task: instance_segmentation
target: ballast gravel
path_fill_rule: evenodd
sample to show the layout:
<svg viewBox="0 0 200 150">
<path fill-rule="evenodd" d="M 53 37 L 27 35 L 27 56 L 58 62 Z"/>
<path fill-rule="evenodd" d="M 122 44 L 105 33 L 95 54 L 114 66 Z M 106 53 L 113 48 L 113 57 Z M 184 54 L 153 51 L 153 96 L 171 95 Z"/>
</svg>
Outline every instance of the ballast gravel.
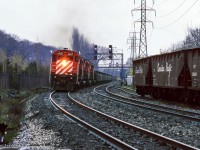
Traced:
<svg viewBox="0 0 200 150">
<path fill-rule="evenodd" d="M 149 150 L 153 149 L 158 150 L 167 149 L 171 149 L 171 146 L 167 145 L 166 144 L 151 138 L 143 135 L 143 134 L 130 130 L 123 126 L 121 126 L 107 119 L 101 117 L 95 113 L 82 108 L 78 106 L 73 102 L 68 99 L 66 93 L 59 93 L 54 96 L 57 97 L 56 103 L 57 103 L 74 115 L 87 122 L 88 123 L 114 137 L 138 149 L 144 149 Z"/>
<path fill-rule="evenodd" d="M 12 142 L 7 145 L 0 145 L 0 149 L 23 149 L 30 150 L 28 149 L 35 150 L 55 150 L 60 149 L 64 150 L 73 149 L 79 150 L 98 149 L 111 149 L 109 145 L 108 145 L 91 134 L 85 129 L 81 127 L 76 123 L 72 121 L 66 117 L 54 107 L 51 105 L 49 98 L 50 92 L 46 92 L 36 96 L 28 101 L 27 101 L 26 105 L 26 109 L 25 116 L 21 123 L 20 131 L 16 137 Z"/>
<path fill-rule="evenodd" d="M 192 107 L 186 104 L 179 103 L 177 102 L 172 101 L 174 100 L 169 101 L 165 100 L 156 100 L 147 95 L 146 96 L 145 98 L 141 98 L 138 94 L 131 92 L 126 92 L 128 91 L 127 89 L 111 87 L 107 89 L 110 89 L 108 90 L 118 95 L 120 95 L 131 98 L 138 99 L 141 101 L 150 103 L 151 104 L 161 105 L 165 107 L 172 108 L 191 112 L 198 113 L 200 114 L 200 109 L 199 109 L 200 107 Z M 200 115 L 197 115 L 197 117 L 200 116 Z"/>
<path fill-rule="evenodd" d="M 107 114 L 130 123 L 141 127 L 151 131 L 155 132 L 164 136 L 169 137 L 176 140 L 190 145 L 195 147 L 200 148 L 200 122 L 191 121 L 183 118 L 152 111 L 150 110 L 144 109 L 137 107 L 125 104 L 97 95 L 91 88 L 87 88 L 87 89 L 80 90 L 78 93 L 74 93 L 74 96 L 78 99 L 83 103 L 95 109 L 103 112 Z M 97 90 L 103 94 L 106 94 L 104 88 Z"/>
</svg>

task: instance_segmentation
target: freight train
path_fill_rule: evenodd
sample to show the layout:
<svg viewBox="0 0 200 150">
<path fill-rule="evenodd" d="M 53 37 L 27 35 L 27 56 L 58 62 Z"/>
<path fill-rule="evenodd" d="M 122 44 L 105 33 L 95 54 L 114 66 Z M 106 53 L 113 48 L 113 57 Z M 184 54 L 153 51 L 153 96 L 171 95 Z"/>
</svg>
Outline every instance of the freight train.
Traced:
<svg viewBox="0 0 200 150">
<path fill-rule="evenodd" d="M 111 75 L 97 71 L 94 71 L 94 65 L 89 61 L 80 56 L 79 54 L 74 51 L 65 49 L 63 50 L 59 50 L 55 51 L 52 55 L 50 71 L 50 78 L 51 88 L 52 86 L 54 90 L 63 90 L 72 91 L 76 88 L 85 85 L 90 85 L 94 83 L 99 82 L 111 81 L 113 78 Z"/>
<path fill-rule="evenodd" d="M 136 60 L 133 61 L 134 79 L 134 86 L 136 87 L 136 91 L 140 96 L 150 95 L 154 98 L 158 99 L 173 100 L 177 100 L 182 102 L 186 102 L 190 104 L 200 105 L 200 48 L 195 48 L 193 49 L 188 49 L 157 55 L 152 56 Z"/>
</svg>

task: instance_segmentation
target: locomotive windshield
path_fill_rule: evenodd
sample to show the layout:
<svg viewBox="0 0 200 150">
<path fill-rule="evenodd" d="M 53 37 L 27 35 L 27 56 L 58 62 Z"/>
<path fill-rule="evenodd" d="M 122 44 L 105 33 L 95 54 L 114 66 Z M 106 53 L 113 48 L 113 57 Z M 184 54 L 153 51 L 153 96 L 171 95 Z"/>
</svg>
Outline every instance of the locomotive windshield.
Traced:
<svg viewBox="0 0 200 150">
<path fill-rule="evenodd" d="M 71 62 L 73 60 L 73 56 L 63 55 L 62 56 L 58 56 L 58 59 L 70 60 Z"/>
</svg>

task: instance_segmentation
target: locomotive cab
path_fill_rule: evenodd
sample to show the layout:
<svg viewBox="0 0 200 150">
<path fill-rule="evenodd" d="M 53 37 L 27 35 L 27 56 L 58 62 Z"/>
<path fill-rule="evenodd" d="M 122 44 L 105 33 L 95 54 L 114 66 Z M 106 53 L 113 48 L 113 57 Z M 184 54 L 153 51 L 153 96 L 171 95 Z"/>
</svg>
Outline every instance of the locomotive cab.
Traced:
<svg viewBox="0 0 200 150">
<path fill-rule="evenodd" d="M 77 81 L 78 65 L 79 61 L 79 57 L 77 53 L 70 50 L 59 50 L 55 52 L 54 52 L 52 56 L 51 69 L 51 86 L 56 90 L 64 90 L 73 91 L 75 85 Z"/>
</svg>

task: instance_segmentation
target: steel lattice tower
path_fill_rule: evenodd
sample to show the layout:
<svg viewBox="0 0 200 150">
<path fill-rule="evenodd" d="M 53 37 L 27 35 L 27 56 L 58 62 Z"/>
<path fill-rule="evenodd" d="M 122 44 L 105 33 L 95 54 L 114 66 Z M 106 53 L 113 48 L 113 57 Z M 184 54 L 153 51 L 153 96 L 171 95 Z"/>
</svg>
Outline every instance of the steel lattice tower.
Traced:
<svg viewBox="0 0 200 150">
<path fill-rule="evenodd" d="M 136 32 L 133 32 L 133 39 L 132 43 L 133 55 L 133 59 L 137 58 L 136 45 L 136 39 L 137 41 L 136 36 Z"/>
<path fill-rule="evenodd" d="M 140 35 L 139 50 L 139 57 L 146 57 L 148 56 L 147 51 L 147 45 L 146 30 L 146 0 L 141 0 L 141 22 Z"/>
<path fill-rule="evenodd" d="M 136 34 L 140 32 L 134 32 L 136 31 L 132 32 L 129 32 L 129 38 L 127 39 L 127 43 L 130 44 L 129 50 L 130 48 L 131 50 L 131 55 L 132 59 L 138 58 L 137 57 L 137 51 L 136 53 L 137 42 L 135 41 L 140 40 L 136 38 Z"/>
<path fill-rule="evenodd" d="M 152 21 L 148 20 L 146 15 L 147 13 L 145 12 L 150 11 L 155 11 L 154 9 L 150 8 L 151 9 L 147 8 L 146 4 L 146 0 L 141 0 L 141 4 L 140 8 L 136 8 L 132 10 L 132 12 L 135 11 L 140 11 L 141 13 L 141 18 L 138 20 L 133 22 L 135 23 L 138 22 L 136 23 L 140 23 L 140 34 L 139 45 L 139 49 L 138 58 L 148 57 L 146 56 L 148 56 L 147 49 L 147 44 L 146 29 L 146 24 L 147 22 L 151 22 L 153 25 Z M 154 1 L 153 2 L 154 4 Z"/>
</svg>

